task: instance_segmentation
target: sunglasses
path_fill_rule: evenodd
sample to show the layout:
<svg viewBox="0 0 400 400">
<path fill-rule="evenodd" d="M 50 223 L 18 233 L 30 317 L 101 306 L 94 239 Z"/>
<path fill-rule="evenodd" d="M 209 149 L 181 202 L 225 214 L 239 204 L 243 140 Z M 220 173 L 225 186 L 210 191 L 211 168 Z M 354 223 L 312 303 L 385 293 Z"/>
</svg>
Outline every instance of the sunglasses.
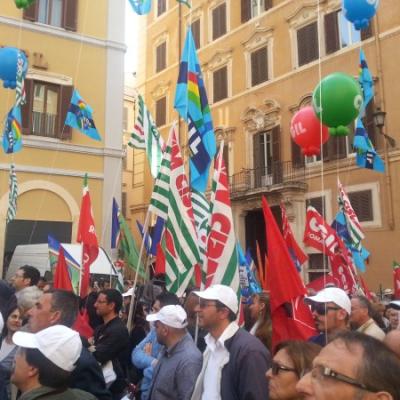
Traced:
<svg viewBox="0 0 400 400">
<path fill-rule="evenodd" d="M 273 361 L 272 360 L 271 367 L 271 371 L 274 376 L 278 375 L 280 371 L 289 372 L 293 372 L 297 373 L 296 369 L 287 367 L 279 364 L 277 362 Z"/>
<path fill-rule="evenodd" d="M 340 310 L 340 308 L 338 307 L 328 306 L 327 307 L 325 303 L 311 303 L 310 305 L 312 313 L 313 312 L 315 312 L 320 315 L 324 315 L 328 313 L 329 310 Z"/>
</svg>

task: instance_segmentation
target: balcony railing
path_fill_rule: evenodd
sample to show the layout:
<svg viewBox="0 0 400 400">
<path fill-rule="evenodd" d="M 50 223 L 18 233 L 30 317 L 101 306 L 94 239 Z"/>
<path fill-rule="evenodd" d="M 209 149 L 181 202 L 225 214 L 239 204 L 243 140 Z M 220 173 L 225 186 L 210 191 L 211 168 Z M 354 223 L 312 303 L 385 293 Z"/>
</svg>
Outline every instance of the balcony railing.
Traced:
<svg viewBox="0 0 400 400">
<path fill-rule="evenodd" d="M 244 169 L 240 172 L 231 176 L 230 181 L 231 195 L 238 195 L 244 192 L 260 189 L 269 189 L 279 185 L 294 184 L 305 185 L 305 167 L 295 165 L 290 161 L 282 162 L 274 162 L 271 166 L 253 169 Z"/>
</svg>

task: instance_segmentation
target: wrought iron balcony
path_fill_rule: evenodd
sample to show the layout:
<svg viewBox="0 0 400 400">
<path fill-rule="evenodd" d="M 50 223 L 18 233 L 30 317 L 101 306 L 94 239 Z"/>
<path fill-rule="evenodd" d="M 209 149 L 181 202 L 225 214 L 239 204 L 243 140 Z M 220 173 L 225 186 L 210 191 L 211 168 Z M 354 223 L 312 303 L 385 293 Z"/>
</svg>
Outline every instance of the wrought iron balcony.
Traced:
<svg viewBox="0 0 400 400">
<path fill-rule="evenodd" d="M 305 188 L 305 170 L 304 166 L 298 166 L 289 161 L 282 162 L 278 161 L 267 167 L 252 169 L 244 169 L 240 172 L 231 176 L 230 181 L 231 196 L 234 197 L 244 195 L 249 192 L 257 191 L 263 189 L 267 191 L 277 189 L 282 186 L 292 185 L 297 186 L 300 188 Z"/>
</svg>

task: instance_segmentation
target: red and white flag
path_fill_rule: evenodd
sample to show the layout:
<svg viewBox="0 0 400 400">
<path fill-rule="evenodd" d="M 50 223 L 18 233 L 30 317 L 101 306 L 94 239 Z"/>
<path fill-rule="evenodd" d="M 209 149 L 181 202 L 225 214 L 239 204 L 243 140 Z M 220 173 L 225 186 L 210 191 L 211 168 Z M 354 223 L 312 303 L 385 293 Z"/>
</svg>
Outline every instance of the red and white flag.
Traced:
<svg viewBox="0 0 400 400">
<path fill-rule="evenodd" d="M 83 193 L 81 204 L 79 223 L 78 229 L 77 242 L 82 244 L 82 273 L 80 287 L 80 294 L 81 298 L 86 297 L 88 290 L 90 278 L 90 266 L 96 259 L 99 252 L 99 248 L 95 228 L 88 185 L 88 178 L 86 173 L 84 180 Z"/>
</svg>

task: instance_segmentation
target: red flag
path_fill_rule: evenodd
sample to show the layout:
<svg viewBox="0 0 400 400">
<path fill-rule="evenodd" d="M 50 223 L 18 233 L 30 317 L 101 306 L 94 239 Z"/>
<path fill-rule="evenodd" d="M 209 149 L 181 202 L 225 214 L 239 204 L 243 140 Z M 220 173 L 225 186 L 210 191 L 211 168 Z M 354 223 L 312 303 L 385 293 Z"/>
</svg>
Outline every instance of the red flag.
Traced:
<svg viewBox="0 0 400 400">
<path fill-rule="evenodd" d="M 155 271 L 155 275 L 164 274 L 166 273 L 166 266 L 165 268 L 166 261 L 164 252 L 162 248 L 161 243 L 158 243 L 156 249 L 156 258 Z"/>
<path fill-rule="evenodd" d="M 89 190 L 87 180 L 87 173 L 84 179 L 83 195 L 81 203 L 80 215 L 79 222 L 77 240 L 78 243 L 82 243 L 82 273 L 80 287 L 80 295 L 82 298 L 86 296 L 88 291 L 90 276 L 90 265 L 94 262 L 98 255 L 99 250 L 92 211 Z"/>
<path fill-rule="evenodd" d="M 395 262 L 393 263 L 394 267 L 393 271 L 394 283 L 394 299 L 400 299 L 400 265 L 397 263 Z"/>
<path fill-rule="evenodd" d="M 370 301 L 373 300 L 371 293 L 367 286 L 365 281 L 361 275 L 358 275 L 359 281 L 365 295 Z"/>
<path fill-rule="evenodd" d="M 333 278 L 333 276 L 329 273 L 327 274 L 322 276 L 310 282 L 306 285 L 307 288 L 312 289 L 316 292 L 318 292 L 323 289 L 324 289 L 327 284 L 332 284 L 336 286 L 338 286 L 338 284 L 337 280 Z"/>
<path fill-rule="evenodd" d="M 295 239 L 294 235 L 288 220 L 285 207 L 282 201 L 280 207 L 281 207 L 282 223 L 283 237 L 285 241 L 290 254 L 297 270 L 301 271 L 301 266 L 308 260 L 307 256 L 299 246 Z"/>
<path fill-rule="evenodd" d="M 306 290 L 302 281 L 294 265 L 284 240 L 267 202 L 263 196 L 263 209 L 266 227 L 266 232 L 269 262 L 267 268 L 267 274 L 270 284 L 270 300 L 273 329 L 273 335 L 272 340 L 274 348 L 280 342 L 284 340 L 296 339 L 305 340 L 313 335 L 317 334 L 311 312 L 309 308 L 304 302 L 304 298 Z"/>
<path fill-rule="evenodd" d="M 93 330 L 89 323 L 89 319 L 86 308 L 84 309 L 82 313 L 78 312 L 77 318 L 72 328 L 73 329 L 78 332 L 81 336 L 83 336 L 88 339 L 93 336 Z"/>
<path fill-rule="evenodd" d="M 351 266 L 346 261 L 346 257 L 339 253 L 329 257 L 332 271 L 332 275 L 336 281 L 338 287 L 342 288 L 347 294 L 351 295 L 357 293 L 357 283 L 355 279 L 354 275 L 351 270 Z"/>
<path fill-rule="evenodd" d="M 262 262 L 261 252 L 258 241 L 256 241 L 256 250 L 258 269 L 259 279 L 261 287 L 264 290 L 269 290 L 268 286 L 268 282 L 266 274 L 266 267 L 268 260 L 267 261 L 267 256 L 265 254 L 265 263 Z"/>
<path fill-rule="evenodd" d="M 70 276 L 68 270 L 67 264 L 65 258 L 64 252 L 64 248 L 60 245 L 57 265 L 56 266 L 54 276 L 54 281 L 53 285 L 55 289 L 62 289 L 74 292 L 73 289 Z"/>
</svg>

